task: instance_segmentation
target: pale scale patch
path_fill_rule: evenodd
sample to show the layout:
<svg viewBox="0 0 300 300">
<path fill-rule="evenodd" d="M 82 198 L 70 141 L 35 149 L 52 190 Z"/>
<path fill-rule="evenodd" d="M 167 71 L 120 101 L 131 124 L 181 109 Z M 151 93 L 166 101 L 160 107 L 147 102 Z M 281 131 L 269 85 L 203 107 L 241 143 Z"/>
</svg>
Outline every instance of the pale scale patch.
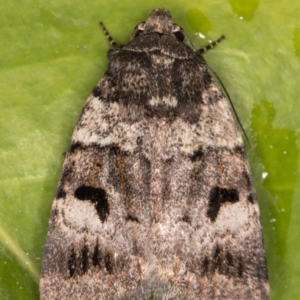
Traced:
<svg viewBox="0 0 300 300">
<path fill-rule="evenodd" d="M 115 139 L 114 133 L 112 130 L 118 122 L 119 116 L 119 104 L 114 102 L 106 103 L 94 97 L 89 104 L 89 108 L 81 118 L 81 126 L 77 128 L 73 135 L 72 140 L 75 142 L 80 142 L 86 145 L 93 143 L 98 144 L 102 146 L 106 146 L 112 144 Z"/>
<path fill-rule="evenodd" d="M 210 105 L 203 105 L 201 118 L 197 124 L 191 124 L 186 122 L 179 118 L 172 123 L 164 123 L 164 120 L 157 119 L 159 130 L 154 129 L 157 133 L 165 136 L 164 131 L 168 130 L 170 139 L 169 145 L 170 151 L 179 146 L 182 152 L 189 155 L 201 147 L 226 147 L 230 149 L 242 144 L 242 139 L 232 119 L 230 112 L 230 108 L 225 101 L 218 101 L 218 105 L 214 108 L 220 112 L 216 115 L 225 115 L 225 123 L 220 121 L 217 117 L 211 118 L 209 109 Z M 83 125 L 76 130 L 73 137 L 73 142 L 80 142 L 86 145 L 93 143 L 103 146 L 110 145 L 119 141 L 119 145 L 123 150 L 131 152 L 136 148 L 136 140 L 140 133 L 142 128 L 141 122 L 130 125 L 124 122 L 119 122 L 119 105 L 113 102 L 107 103 L 95 98 L 90 101 L 89 109 L 82 118 Z M 157 105 L 163 103 L 173 107 L 177 105 L 177 99 L 174 97 L 164 97 L 161 99 L 154 97 L 148 102 L 152 105 Z M 210 118 L 211 122 L 205 122 Z M 226 126 L 225 130 L 222 125 Z M 174 132 L 178 133 L 175 136 Z"/>
<path fill-rule="evenodd" d="M 178 134 L 174 137 L 173 133 L 166 137 L 171 138 L 168 148 L 172 149 L 179 147 L 180 151 L 186 155 L 190 155 L 201 147 L 205 148 L 210 147 L 225 147 L 229 149 L 233 149 L 237 146 L 243 145 L 241 136 L 237 133 L 237 129 L 233 126 L 224 132 L 218 123 L 214 124 L 202 124 L 202 126 L 194 124 L 189 124 L 179 118 L 171 124 L 160 125 L 159 129 L 154 128 L 155 132 L 163 136 L 166 136 L 164 131 L 171 129 L 171 131 L 176 129 Z M 80 142 L 86 145 L 93 143 L 97 144 L 100 146 L 105 146 L 117 143 L 122 150 L 132 152 L 137 148 L 136 141 L 140 134 L 141 124 L 139 123 L 129 124 L 124 122 L 120 122 L 110 132 L 92 131 L 85 127 L 81 127 L 74 133 L 73 140 L 75 142 Z M 210 131 L 212 131 L 216 134 L 212 135 L 207 130 L 206 126 L 210 126 Z M 228 139 L 228 135 L 235 136 L 235 139 Z M 101 126 L 103 130 L 106 126 Z"/>
<path fill-rule="evenodd" d="M 61 224 L 71 225 L 69 226 L 62 226 L 61 229 L 65 231 L 65 235 L 70 233 L 70 226 L 73 231 L 78 233 L 82 231 L 82 229 L 88 229 L 89 232 L 94 233 L 100 233 L 103 229 L 103 225 L 100 220 L 94 207 L 93 203 L 90 201 L 81 201 L 70 195 L 67 196 L 68 201 L 72 202 L 72 205 L 66 205 L 65 201 L 62 201 L 62 199 L 56 201 L 56 209 L 60 212 L 57 216 L 57 222 Z"/>
<path fill-rule="evenodd" d="M 231 203 L 225 203 L 221 205 L 218 215 L 214 223 L 214 227 L 217 228 L 218 233 L 226 233 L 228 230 L 232 232 L 239 232 L 241 227 L 242 227 L 249 222 L 249 215 L 252 215 L 251 211 L 253 210 L 250 206 L 245 203 L 245 199 L 240 199 L 239 201 L 233 204 Z"/>
<path fill-rule="evenodd" d="M 153 97 L 148 101 L 148 105 L 149 104 L 152 106 L 158 106 L 161 102 L 160 98 L 158 97 Z"/>
<path fill-rule="evenodd" d="M 141 134 L 141 122 L 138 122 L 133 124 L 129 124 L 124 122 L 120 122 L 118 125 L 113 128 L 114 138 L 115 136 L 114 140 L 124 152 L 125 151 L 132 153 L 135 150 L 137 146 L 137 142 L 136 142 L 138 138 Z"/>
<path fill-rule="evenodd" d="M 148 102 L 149 105 L 154 106 L 163 105 L 163 104 L 169 107 L 171 107 L 173 108 L 177 106 L 178 102 L 178 100 L 174 97 L 170 95 L 167 97 L 165 97 L 165 96 L 161 98 L 157 97 L 152 97 Z"/>
<path fill-rule="evenodd" d="M 169 97 L 164 97 L 163 96 L 162 101 L 166 106 L 175 107 L 176 107 L 178 102 L 176 98 L 172 96 L 167 96 Z"/>
<path fill-rule="evenodd" d="M 163 64 L 167 69 L 170 66 L 172 66 L 174 62 L 174 58 L 167 55 L 162 56 L 161 54 L 157 55 L 153 54 L 151 57 L 152 64 L 156 65 L 160 65 Z"/>
</svg>

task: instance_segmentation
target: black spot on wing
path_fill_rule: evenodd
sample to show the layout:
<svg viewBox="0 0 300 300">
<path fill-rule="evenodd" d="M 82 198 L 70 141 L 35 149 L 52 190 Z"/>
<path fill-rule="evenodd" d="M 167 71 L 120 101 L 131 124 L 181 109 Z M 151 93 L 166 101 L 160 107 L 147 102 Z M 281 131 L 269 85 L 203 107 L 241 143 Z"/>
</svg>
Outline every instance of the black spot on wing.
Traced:
<svg viewBox="0 0 300 300">
<path fill-rule="evenodd" d="M 89 266 L 88 261 L 89 263 L 88 254 L 89 254 L 88 247 L 86 245 L 82 248 L 81 253 L 81 268 L 82 272 L 81 273 L 83 274 L 87 272 Z"/>
<path fill-rule="evenodd" d="M 74 195 L 78 200 L 84 200 L 82 201 L 88 200 L 94 203 L 97 213 L 101 221 L 104 222 L 109 214 L 109 206 L 106 193 L 104 189 L 100 188 L 96 188 L 89 186 L 82 185 L 76 189 Z"/>
<path fill-rule="evenodd" d="M 245 159 L 247 159 L 244 147 L 240 146 L 236 146 L 233 150 L 235 154 L 240 156 L 244 158 Z"/>
<path fill-rule="evenodd" d="M 241 278 L 243 274 L 243 262 L 241 256 L 232 254 L 229 249 L 223 249 L 219 244 L 214 248 L 213 252 L 205 256 L 202 261 L 201 266 L 202 270 L 201 271 L 201 276 L 211 278 L 216 274 L 220 274 L 224 275 L 229 278 Z"/>
<path fill-rule="evenodd" d="M 222 205 L 223 204 L 227 202 L 232 203 L 239 201 L 239 195 L 237 190 L 235 189 L 231 189 L 223 188 L 216 186 L 210 191 L 209 200 L 209 207 L 207 211 L 207 215 L 213 223 L 216 219 L 219 211 Z"/>
<path fill-rule="evenodd" d="M 139 223 L 139 221 L 137 217 L 130 215 L 129 214 L 126 218 L 126 221 L 129 221 Z"/>
<path fill-rule="evenodd" d="M 242 261 L 240 260 L 238 264 L 238 277 L 241 278 L 243 277 L 244 269 Z"/>
<path fill-rule="evenodd" d="M 225 261 L 226 259 L 227 264 L 229 267 L 234 265 L 234 259 L 233 255 L 229 252 L 227 252 L 225 256 Z"/>
<path fill-rule="evenodd" d="M 56 199 L 60 199 L 65 197 L 66 195 L 66 193 L 64 189 L 65 184 L 71 176 L 73 172 L 73 168 L 72 164 L 67 164 L 63 169 L 59 184 L 58 188 L 57 189 L 56 195 Z"/>
<path fill-rule="evenodd" d="M 222 268 L 222 255 L 220 247 L 219 248 L 218 244 L 213 255 L 211 262 L 211 270 L 213 274 L 216 270 L 219 270 L 219 273 Z"/>
<path fill-rule="evenodd" d="M 80 149 L 84 149 L 84 145 L 80 142 L 73 142 L 70 144 L 69 151 L 68 149 L 69 154 L 71 154 L 75 152 L 76 150 Z"/>
<path fill-rule="evenodd" d="M 99 152 L 106 149 L 106 148 L 110 148 L 112 146 L 107 147 L 103 147 L 96 143 L 91 143 L 87 145 L 82 144 L 84 143 L 78 142 L 72 142 L 70 145 L 68 152 L 69 155 L 77 151 L 77 150 L 86 151 L 90 151 L 92 150 L 96 152 Z"/>
<path fill-rule="evenodd" d="M 105 269 L 109 274 L 113 273 L 114 265 L 113 257 L 111 253 L 109 252 L 102 252 L 99 248 L 99 246 L 98 241 L 94 248 L 94 250 L 92 256 L 92 261 L 93 267 L 97 267 L 100 269 Z"/>
<path fill-rule="evenodd" d="M 99 86 L 95 86 L 92 92 L 93 96 L 100 99 L 101 95 L 102 95 L 101 88 Z"/>
<path fill-rule="evenodd" d="M 88 246 L 84 245 L 77 254 L 74 246 L 72 246 L 70 254 L 68 259 L 67 266 L 69 273 L 69 277 L 80 276 L 84 275 L 88 270 L 89 268 L 89 251 Z"/>
<path fill-rule="evenodd" d="M 66 192 L 64 190 L 61 185 L 60 185 L 57 190 L 56 195 L 56 199 L 64 198 L 66 196 Z"/>
<path fill-rule="evenodd" d="M 92 257 L 92 263 L 94 267 L 98 267 L 96 266 L 100 267 L 101 255 L 99 248 L 98 241 L 94 248 L 94 251 Z"/>
<path fill-rule="evenodd" d="M 201 275 L 202 277 L 207 276 L 208 276 L 209 272 L 209 261 L 207 257 L 204 257 L 204 259 L 202 263 L 202 270 Z"/>
<path fill-rule="evenodd" d="M 248 201 L 252 204 L 254 204 L 256 202 L 256 198 L 254 194 L 252 193 L 250 193 L 247 197 L 247 201 Z"/>
<path fill-rule="evenodd" d="M 245 181 L 245 188 L 249 190 L 252 188 L 252 182 L 250 176 L 247 172 L 243 172 L 243 174 L 242 174 Z"/>
<path fill-rule="evenodd" d="M 113 261 L 112 254 L 110 253 L 106 253 L 104 257 L 104 261 L 105 267 L 108 273 L 111 274 L 113 271 Z"/>
<path fill-rule="evenodd" d="M 185 214 L 182 219 L 182 221 L 186 223 L 191 224 L 191 219 L 189 215 Z"/>
<path fill-rule="evenodd" d="M 196 151 L 195 151 L 191 157 L 190 158 L 192 162 L 200 161 L 202 160 L 204 156 L 204 152 L 200 149 Z"/>
<path fill-rule="evenodd" d="M 72 248 L 71 253 L 68 260 L 68 265 L 69 277 L 73 277 L 75 275 L 76 267 L 76 254 L 74 248 Z"/>
</svg>

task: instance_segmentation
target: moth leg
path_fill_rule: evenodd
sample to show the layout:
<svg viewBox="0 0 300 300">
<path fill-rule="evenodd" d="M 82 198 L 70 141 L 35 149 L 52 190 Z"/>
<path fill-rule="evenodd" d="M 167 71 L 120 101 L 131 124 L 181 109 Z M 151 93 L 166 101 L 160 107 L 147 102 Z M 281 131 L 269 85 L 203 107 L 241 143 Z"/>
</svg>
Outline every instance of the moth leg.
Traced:
<svg viewBox="0 0 300 300">
<path fill-rule="evenodd" d="M 99 23 L 99 24 L 105 36 L 111 45 L 113 47 L 119 46 L 118 45 L 114 40 L 106 28 L 102 22 Z"/>
<path fill-rule="evenodd" d="M 200 52 L 198 53 L 202 54 L 216 47 L 221 41 L 225 39 L 225 37 L 223 34 L 221 37 L 207 45 L 208 46 L 203 47 L 196 52 Z"/>
</svg>

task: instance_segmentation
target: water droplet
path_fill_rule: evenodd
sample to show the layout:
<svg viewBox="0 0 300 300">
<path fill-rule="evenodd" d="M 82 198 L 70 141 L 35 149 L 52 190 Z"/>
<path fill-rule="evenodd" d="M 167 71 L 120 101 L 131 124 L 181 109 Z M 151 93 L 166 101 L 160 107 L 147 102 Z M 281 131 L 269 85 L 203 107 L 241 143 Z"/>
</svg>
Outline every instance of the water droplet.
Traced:
<svg viewBox="0 0 300 300">
<path fill-rule="evenodd" d="M 296 132 L 287 128 L 281 127 L 274 124 L 274 120 L 276 113 L 273 103 L 265 99 L 255 105 L 252 111 L 252 119 L 251 128 L 255 135 L 256 147 L 255 151 L 261 160 L 265 170 L 268 171 L 266 179 L 263 174 L 263 185 L 269 192 L 273 200 L 268 207 L 268 215 L 270 219 L 277 219 L 274 223 L 275 238 L 274 245 L 279 256 L 284 257 L 286 253 L 286 243 L 288 232 L 292 207 L 297 179 L 297 171 L 299 156 L 299 150 L 297 144 L 298 137 Z M 300 28 L 299 30 L 299 44 L 300 42 Z M 288 152 L 288 156 L 283 154 Z"/>
<path fill-rule="evenodd" d="M 186 17 L 188 22 L 191 28 L 197 32 L 198 33 L 202 33 L 202 37 L 203 35 L 205 37 L 211 29 L 210 21 L 209 20 L 199 9 L 194 8 L 187 10 Z"/>
<path fill-rule="evenodd" d="M 260 0 L 249 0 L 245 1 L 241 0 L 229 0 L 229 2 L 234 13 L 238 16 L 240 20 L 251 21 L 253 18 L 255 12 L 260 2 Z"/>
<path fill-rule="evenodd" d="M 300 57 L 300 28 L 298 27 L 296 27 L 294 31 L 294 40 L 293 38 L 295 52 L 298 57 Z"/>
</svg>

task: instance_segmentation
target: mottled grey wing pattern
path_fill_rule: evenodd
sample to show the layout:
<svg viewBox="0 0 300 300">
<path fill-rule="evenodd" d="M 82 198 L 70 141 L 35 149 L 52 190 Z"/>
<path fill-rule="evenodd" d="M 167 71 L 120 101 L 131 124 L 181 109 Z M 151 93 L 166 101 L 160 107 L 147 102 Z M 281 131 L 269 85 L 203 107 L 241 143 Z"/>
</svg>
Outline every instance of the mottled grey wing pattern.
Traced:
<svg viewBox="0 0 300 300">
<path fill-rule="evenodd" d="M 269 292 L 266 263 L 257 201 L 242 140 L 228 103 L 208 73 L 206 63 L 200 55 L 176 38 L 177 26 L 172 23 L 171 16 L 167 10 L 158 9 L 153 11 L 146 23 L 140 24 L 142 30 L 135 32 L 129 43 L 124 47 L 111 50 L 108 70 L 88 99 L 73 135 L 53 205 L 45 249 L 40 286 L 41 299 L 117 299 L 149 299 L 152 292 L 159 299 L 189 300 L 200 299 L 240 299 L 268 299 Z"/>
</svg>

